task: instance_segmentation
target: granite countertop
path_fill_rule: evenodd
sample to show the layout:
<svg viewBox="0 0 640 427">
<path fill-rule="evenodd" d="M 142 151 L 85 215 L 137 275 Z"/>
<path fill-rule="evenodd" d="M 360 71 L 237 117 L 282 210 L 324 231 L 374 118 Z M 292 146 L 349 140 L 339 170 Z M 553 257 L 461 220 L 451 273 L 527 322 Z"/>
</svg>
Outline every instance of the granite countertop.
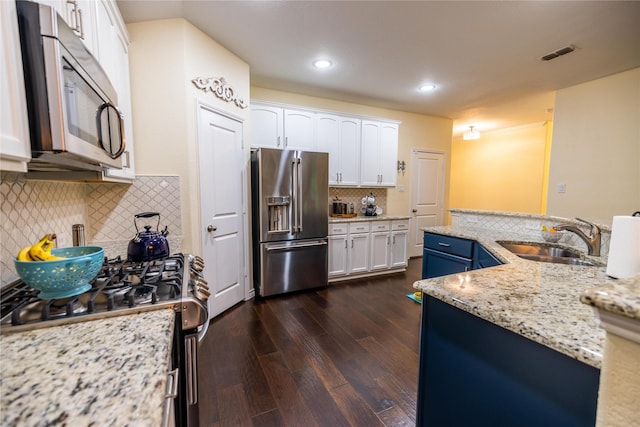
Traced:
<svg viewBox="0 0 640 427">
<path fill-rule="evenodd" d="M 0 336 L 3 366 L 0 372 L 0 408 L 3 426 L 39 426 L 60 425 L 123 426 L 128 425 L 156 427 L 160 425 L 165 404 L 165 387 L 170 360 L 175 315 L 172 309 L 160 310 L 4 335 Z"/>
<path fill-rule="evenodd" d="M 597 326 L 593 310 L 581 302 L 582 294 L 596 286 L 605 286 L 618 290 L 619 283 L 606 275 L 606 267 L 593 267 L 546 263 L 522 259 L 495 242 L 500 240 L 519 241 L 534 241 L 531 236 L 505 231 L 474 229 L 455 229 L 445 226 L 424 228 L 425 231 L 476 240 L 505 264 L 493 267 L 414 282 L 414 287 L 438 299 L 597 368 L 601 366 L 604 343 L 605 331 Z M 605 266 L 605 258 L 584 256 Z"/>
<path fill-rule="evenodd" d="M 377 216 L 371 216 L 359 215 L 356 217 L 351 218 L 347 218 L 329 217 L 329 223 L 343 223 L 347 222 L 368 221 L 373 221 L 396 220 L 407 220 L 411 218 L 407 215 L 388 215 L 384 214 Z"/>
</svg>

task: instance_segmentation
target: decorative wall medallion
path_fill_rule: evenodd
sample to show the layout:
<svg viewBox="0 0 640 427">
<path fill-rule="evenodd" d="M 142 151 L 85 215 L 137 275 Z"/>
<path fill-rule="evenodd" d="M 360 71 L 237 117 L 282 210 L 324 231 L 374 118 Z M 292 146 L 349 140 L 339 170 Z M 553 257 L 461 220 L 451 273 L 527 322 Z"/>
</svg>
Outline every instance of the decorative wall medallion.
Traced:
<svg viewBox="0 0 640 427">
<path fill-rule="evenodd" d="M 234 88 L 227 83 L 224 77 L 216 78 L 196 78 L 192 80 L 196 87 L 203 90 L 204 92 L 211 91 L 219 98 L 227 102 L 234 102 L 239 107 L 243 109 L 247 108 L 247 105 L 244 100 L 238 98 Z"/>
</svg>

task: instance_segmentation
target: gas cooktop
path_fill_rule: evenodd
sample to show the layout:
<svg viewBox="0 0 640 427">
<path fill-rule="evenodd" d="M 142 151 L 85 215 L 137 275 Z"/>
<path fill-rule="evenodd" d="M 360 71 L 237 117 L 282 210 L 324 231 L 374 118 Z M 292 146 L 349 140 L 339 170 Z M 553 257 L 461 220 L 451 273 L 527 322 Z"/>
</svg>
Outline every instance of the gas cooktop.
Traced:
<svg viewBox="0 0 640 427">
<path fill-rule="evenodd" d="M 204 263 L 200 257 L 179 253 L 163 259 L 143 262 L 134 262 L 123 260 L 119 257 L 105 260 L 99 274 L 91 283 L 91 289 L 77 296 L 60 299 L 42 299 L 38 297 L 39 292 L 19 280 L 1 290 L 1 303 L 0 333 L 8 333 L 129 314 L 165 308 L 171 308 L 182 313 L 182 329 L 188 329 L 200 326 L 208 320 L 207 301 L 209 294 L 207 283 L 201 275 Z"/>
</svg>

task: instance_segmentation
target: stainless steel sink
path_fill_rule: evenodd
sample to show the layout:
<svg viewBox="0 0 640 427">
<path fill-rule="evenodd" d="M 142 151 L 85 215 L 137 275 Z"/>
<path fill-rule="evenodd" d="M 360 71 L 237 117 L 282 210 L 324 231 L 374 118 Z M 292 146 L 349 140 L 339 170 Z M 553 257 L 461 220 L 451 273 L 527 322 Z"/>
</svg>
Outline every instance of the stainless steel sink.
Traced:
<svg viewBox="0 0 640 427">
<path fill-rule="evenodd" d="M 527 243 L 512 242 L 498 241 L 499 244 L 518 256 L 525 259 L 541 262 L 559 263 L 564 264 L 588 266 L 595 266 L 598 264 L 582 258 L 580 252 L 565 248 L 548 244 L 531 242 Z"/>
</svg>

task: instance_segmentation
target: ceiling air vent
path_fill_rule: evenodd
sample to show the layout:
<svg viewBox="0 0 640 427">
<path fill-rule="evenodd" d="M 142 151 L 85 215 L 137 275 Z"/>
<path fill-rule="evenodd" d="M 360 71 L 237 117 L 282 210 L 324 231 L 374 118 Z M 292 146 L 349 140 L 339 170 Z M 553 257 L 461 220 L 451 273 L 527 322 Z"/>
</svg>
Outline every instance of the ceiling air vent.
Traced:
<svg viewBox="0 0 640 427">
<path fill-rule="evenodd" d="M 558 57 L 569 53 L 574 51 L 576 46 L 572 45 L 568 46 L 560 49 L 553 52 L 547 54 L 540 58 L 544 61 L 548 61 Z"/>
</svg>

